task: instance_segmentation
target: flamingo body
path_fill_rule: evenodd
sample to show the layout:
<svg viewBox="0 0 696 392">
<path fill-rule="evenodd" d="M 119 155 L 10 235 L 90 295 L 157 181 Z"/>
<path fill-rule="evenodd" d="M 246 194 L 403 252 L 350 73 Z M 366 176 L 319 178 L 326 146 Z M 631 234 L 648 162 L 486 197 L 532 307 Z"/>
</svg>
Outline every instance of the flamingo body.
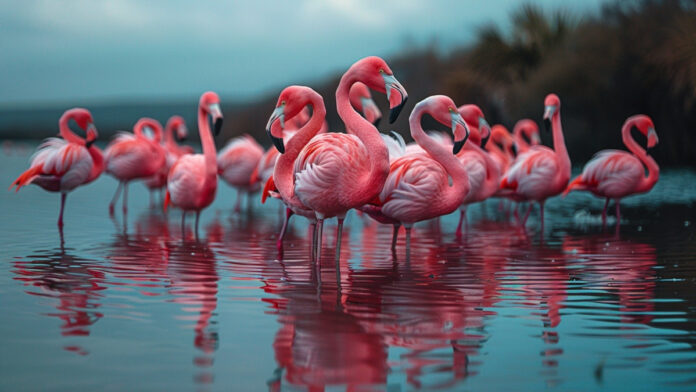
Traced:
<svg viewBox="0 0 696 392">
<path fill-rule="evenodd" d="M 246 192 L 255 192 L 259 190 L 261 186 L 261 182 L 256 178 L 252 178 L 252 174 L 256 171 L 259 164 L 264 154 L 263 148 L 249 135 L 244 135 L 233 139 L 220 151 L 217 158 L 218 170 L 221 178 L 234 187 Z"/>
<path fill-rule="evenodd" d="M 157 143 L 150 140 L 144 136 L 138 136 L 124 132 L 119 134 L 107 148 L 105 152 L 106 168 L 107 173 L 122 181 L 128 181 L 136 179 L 151 177 L 156 174 L 164 166 L 166 161 L 164 149 Z"/>
<path fill-rule="evenodd" d="M 171 169 L 167 179 L 167 189 L 170 196 L 170 203 L 185 211 L 199 211 L 207 207 L 214 201 L 217 187 L 217 182 L 213 181 L 206 183 L 206 163 L 203 154 L 188 154 L 179 158 Z"/>
</svg>

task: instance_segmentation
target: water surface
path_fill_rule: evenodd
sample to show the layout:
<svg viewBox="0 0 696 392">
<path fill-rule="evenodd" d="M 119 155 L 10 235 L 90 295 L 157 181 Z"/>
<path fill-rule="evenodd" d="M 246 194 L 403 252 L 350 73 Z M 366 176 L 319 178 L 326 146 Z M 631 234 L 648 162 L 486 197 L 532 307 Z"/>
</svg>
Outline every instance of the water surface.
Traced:
<svg viewBox="0 0 696 392">
<path fill-rule="evenodd" d="M 401 238 L 396 256 L 390 250 L 391 229 L 350 213 L 344 231 L 339 283 L 334 265 L 335 224 L 327 224 L 324 256 L 319 266 L 309 260 L 306 223 L 301 217 L 294 220 L 281 261 L 275 249 L 275 237 L 281 222 L 280 207 L 273 201 L 263 206 L 254 198 L 252 213 L 233 214 L 234 192 L 222 184 L 214 205 L 203 213 L 199 240 L 190 230 L 180 232 L 180 212 L 149 208 L 148 195 L 141 184 L 131 186 L 128 218 L 109 219 L 107 205 L 117 183 L 106 176 L 68 196 L 63 243 L 56 227 L 58 196 L 30 186 L 17 193 L 0 192 L 0 232 L 4 241 L 0 257 L 0 390 L 390 390 L 679 390 L 696 390 L 696 173 L 686 170 L 665 170 L 653 192 L 622 203 L 623 224 L 602 229 L 599 216 L 603 202 L 583 193 L 549 201 L 545 232 L 540 234 L 535 213 L 524 231 L 512 222 L 496 200 L 470 208 L 467 234 L 458 239 L 453 233 L 458 214 L 415 226 L 412 259 L 406 261 Z M 0 184 L 8 185 L 24 168 L 33 146 L 11 147 L 0 158 Z"/>
</svg>

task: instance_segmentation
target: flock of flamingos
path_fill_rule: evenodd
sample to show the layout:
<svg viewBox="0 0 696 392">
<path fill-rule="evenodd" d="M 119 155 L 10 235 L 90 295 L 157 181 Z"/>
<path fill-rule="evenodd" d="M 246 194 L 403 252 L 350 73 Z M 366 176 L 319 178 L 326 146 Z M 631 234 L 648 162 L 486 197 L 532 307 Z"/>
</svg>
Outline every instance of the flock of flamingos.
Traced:
<svg viewBox="0 0 696 392">
<path fill-rule="evenodd" d="M 343 75 L 336 91 L 337 111 L 345 125 L 346 133 L 327 132 L 323 97 L 307 86 L 289 86 L 282 91 L 265 129 L 274 145 L 267 152 L 249 136 L 234 138 L 218 155 L 213 138 L 220 132 L 223 118 L 217 93 L 207 91 L 199 98 L 198 125 L 203 154 L 195 154 L 191 148 L 178 145 L 176 139 L 183 139 L 188 132 L 181 116 L 171 117 L 164 128 L 155 120 L 143 117 L 136 123 L 132 133 L 121 132 L 103 152 L 93 144 L 98 136 L 90 111 L 80 108 L 67 110 L 59 120 L 60 137 L 47 139 L 32 157 L 30 167 L 12 183 L 17 189 L 33 183 L 48 191 L 61 193 L 61 204 L 58 226 L 63 227 L 63 211 L 67 193 L 98 178 L 103 171 L 118 179 L 119 185 L 109 207 L 111 215 L 118 197 L 123 193 L 123 213 L 127 211 L 128 183 L 133 180 L 143 180 L 151 190 L 167 188 L 163 207 L 173 206 L 182 210 L 182 230 L 187 212 L 195 212 L 197 233 L 200 213 L 215 200 L 218 176 L 239 190 L 240 194 L 252 194 L 262 189 L 263 201 L 269 196 L 281 199 L 286 207 L 286 218 L 278 240 L 279 250 L 291 214 L 299 214 L 309 219 L 313 227 L 312 249 L 315 257 L 320 257 L 324 219 L 336 217 L 338 221 L 336 258 L 340 257 L 340 243 L 343 220 L 349 210 L 356 209 L 382 223 L 394 225 L 393 249 L 401 226 L 405 227 L 407 253 L 410 247 L 411 228 L 414 223 L 439 217 L 460 209 L 459 234 L 465 218 L 466 206 L 494 197 L 539 204 L 542 227 L 545 199 L 574 190 L 588 191 L 606 200 L 602 216 L 605 222 L 609 200 L 615 200 L 617 222 L 620 218 L 620 198 L 649 191 L 659 179 L 659 166 L 631 136 L 633 127 L 647 137 L 647 149 L 659 142 L 652 120 L 647 115 L 636 115 L 627 119 L 620 133 L 629 151 L 603 150 L 587 163 L 581 175 L 570 181 L 571 163 L 564 141 L 560 115 L 561 103 L 557 95 L 549 93 L 544 102 L 543 122 L 550 125 L 553 136 L 553 148 L 541 146 L 536 122 L 520 119 L 511 135 L 502 125 L 489 126 L 480 108 L 475 105 L 458 106 L 446 95 L 433 95 L 419 102 L 408 117 L 413 143 L 407 145 L 398 133 L 381 134 L 375 126 L 382 116 L 371 96 L 369 89 L 386 94 L 390 107 L 390 123 L 397 118 L 407 99 L 407 93 L 384 60 L 378 57 L 367 57 L 356 62 Z M 452 139 L 422 129 L 421 120 L 425 113 L 451 129 Z M 84 138 L 73 133 L 68 125 L 71 120 L 86 133 Z M 532 204 L 518 221 L 524 226 Z"/>
</svg>

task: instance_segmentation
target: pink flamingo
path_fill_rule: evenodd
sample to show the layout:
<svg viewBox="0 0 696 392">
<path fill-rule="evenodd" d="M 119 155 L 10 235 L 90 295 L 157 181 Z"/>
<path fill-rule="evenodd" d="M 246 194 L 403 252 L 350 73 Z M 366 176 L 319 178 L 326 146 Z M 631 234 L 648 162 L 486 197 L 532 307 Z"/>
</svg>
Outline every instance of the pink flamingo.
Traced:
<svg viewBox="0 0 696 392">
<path fill-rule="evenodd" d="M 380 92 L 386 92 L 391 107 L 390 122 L 395 120 L 408 97 L 384 60 L 377 57 L 367 57 L 354 63 L 341 79 L 336 94 L 338 113 L 351 134 L 331 133 L 322 134 L 315 137 L 324 119 L 326 110 L 321 96 L 307 87 L 293 86 L 286 88 L 281 94 L 267 125 L 267 131 L 276 147 L 283 155 L 279 157 L 274 170 L 274 181 L 283 200 L 287 205 L 314 211 L 317 219 L 317 259 L 320 259 L 323 220 L 334 216 L 338 218 L 338 229 L 336 249 L 336 258 L 340 259 L 340 243 L 343 220 L 348 210 L 365 205 L 378 195 L 389 172 L 389 160 L 388 151 L 376 127 L 357 112 L 350 103 L 349 96 L 350 87 L 357 82 L 363 82 L 370 88 Z M 282 128 L 285 117 L 292 117 L 307 104 L 313 107 L 312 118 L 290 141 L 286 152 L 280 129 L 274 126 L 279 121 Z"/>
<path fill-rule="evenodd" d="M 516 154 L 516 146 L 514 138 L 512 136 L 503 125 L 497 124 L 491 127 L 491 136 L 490 141 L 486 144 L 485 148 L 495 162 L 500 173 L 505 173 L 514 159 Z"/>
<path fill-rule="evenodd" d="M 548 122 L 551 122 L 554 149 L 541 145 L 533 146 L 525 153 L 519 155 L 513 165 L 503 177 L 500 187 L 507 190 L 510 197 L 519 201 L 535 201 L 539 203 L 540 209 L 541 228 L 543 233 L 544 213 L 544 204 L 546 199 L 559 194 L 565 190 L 570 177 L 571 163 L 565 144 L 561 125 L 560 110 L 561 103 L 559 97 L 555 94 L 549 94 L 545 99 L 544 119 L 548 130 Z M 531 205 L 521 223 L 524 225 L 531 209 Z"/>
<path fill-rule="evenodd" d="M 571 182 L 565 191 L 564 195 L 573 190 L 584 190 L 606 199 L 602 215 L 603 222 L 606 223 L 607 209 L 610 199 L 615 199 L 617 224 L 620 220 L 620 199 L 630 195 L 648 192 L 654 187 L 659 177 L 659 167 L 655 160 L 632 138 L 631 129 L 635 126 L 647 139 L 647 147 L 652 148 L 659 142 L 658 137 L 651 119 L 645 115 L 635 115 L 626 120 L 621 131 L 624 144 L 631 153 L 618 150 L 603 150 L 597 153 L 585 166 L 582 173 Z M 645 177 L 645 167 L 649 173 Z"/>
<path fill-rule="evenodd" d="M 124 216 L 127 212 L 127 199 L 128 183 L 133 180 L 149 178 L 158 173 L 166 163 L 165 150 L 160 144 L 162 129 L 160 122 L 150 118 L 142 118 L 134 125 L 133 134 L 121 131 L 105 150 L 106 172 L 116 178 L 120 182 L 109 205 L 109 213 L 113 216 L 114 206 L 123 188 L 123 200 L 122 205 Z M 145 135 L 144 130 L 147 126 L 152 132 L 152 139 Z"/>
<path fill-rule="evenodd" d="M 167 181 L 167 190 L 164 207 L 165 211 L 170 203 L 182 210 L 182 236 L 184 232 L 185 216 L 188 211 L 196 211 L 195 228 L 196 237 L 198 232 L 200 212 L 212 203 L 216 195 L 218 170 L 215 146 L 208 119 L 209 114 L 212 119 L 215 135 L 219 134 L 222 126 L 222 114 L 219 103 L 219 96 L 215 93 L 210 91 L 203 94 L 200 99 L 198 113 L 198 126 L 203 150 L 203 154 L 188 154 L 180 157 L 170 170 Z"/>
<path fill-rule="evenodd" d="M 495 161 L 488 152 L 483 149 L 491 135 L 491 130 L 480 108 L 475 105 L 463 105 L 458 110 L 471 132 L 471 136 L 457 156 L 460 161 L 464 166 L 468 174 L 471 190 L 463 200 L 460 209 L 460 219 L 456 231 L 457 236 L 461 236 L 463 224 L 466 220 L 466 209 L 468 205 L 486 200 L 497 192 L 501 173 Z"/>
<path fill-rule="evenodd" d="M 163 189 L 166 185 L 166 179 L 170 169 L 179 157 L 185 154 L 190 154 L 195 152 L 191 146 L 181 146 L 176 142 L 186 140 L 188 134 L 188 130 L 184 120 L 181 116 L 176 115 L 169 118 L 165 127 L 162 145 L 165 150 L 166 157 L 165 164 L 156 175 L 146 179 L 143 183 L 150 189 L 151 201 L 151 205 L 153 204 L 152 199 L 152 192 L 156 190 Z"/>
<path fill-rule="evenodd" d="M 521 119 L 514 125 L 513 131 L 517 152 L 522 153 L 528 151 L 532 146 L 541 144 L 538 125 L 533 120 L 527 119 Z"/>
<path fill-rule="evenodd" d="M 394 248 L 399 225 L 404 225 L 406 232 L 407 259 L 410 255 L 411 229 L 414 223 L 448 214 L 456 210 L 467 196 L 471 188 L 465 167 L 454 154 L 458 153 L 465 144 L 469 135 L 469 127 L 458 112 L 455 104 L 450 98 L 442 95 L 436 95 L 427 98 L 417 104 L 409 117 L 409 123 L 412 137 L 425 152 L 410 153 L 394 160 L 391 164 L 388 178 L 376 199 L 369 205 L 363 206 L 362 210 L 382 223 L 393 223 L 395 227 L 391 248 Z M 428 136 L 422 128 L 421 121 L 424 114 L 429 114 L 440 123 L 451 126 L 454 137 L 454 144 L 451 152 L 439 141 Z"/>
<path fill-rule="evenodd" d="M 349 92 L 349 96 L 351 104 L 356 110 L 360 111 L 365 118 L 376 126 L 378 125 L 382 116 L 381 112 L 372 98 L 371 94 L 368 87 L 364 83 L 356 82 L 351 88 Z M 269 195 L 276 198 L 280 198 L 272 178 L 272 171 L 275 167 L 275 162 L 280 154 L 276 148 L 270 148 L 264 156 L 258 170 L 259 173 L 267 173 L 269 166 L 271 171 L 265 178 L 266 185 L 263 191 L 262 198 L 263 204 Z M 313 210 L 305 209 L 301 209 L 296 207 L 286 207 L 286 212 L 284 221 L 277 242 L 277 249 L 282 252 L 283 239 L 286 233 L 290 218 L 294 213 L 305 217 L 310 220 L 313 230 L 316 223 L 316 216 Z M 285 118 L 286 127 L 283 134 L 284 144 L 287 144 L 290 139 L 302 125 L 306 124 L 310 117 L 309 111 L 306 106 L 300 113 L 292 118 Z M 329 129 L 325 120 L 322 128 L 318 133 L 324 133 Z M 394 142 L 392 138 L 386 136 L 385 142 Z M 273 159 L 272 164 L 268 160 Z M 265 174 L 261 174 L 262 179 Z M 391 147 L 388 146 L 391 152 Z"/>
<path fill-rule="evenodd" d="M 218 172 L 221 178 L 230 185 L 237 189 L 237 199 L 235 207 L 235 212 L 241 211 L 241 198 L 245 193 L 249 198 L 252 193 L 257 192 L 261 187 L 261 183 L 255 174 L 264 155 L 264 151 L 260 144 L 253 139 L 250 135 L 246 134 L 231 139 L 228 143 L 219 153 L 217 157 Z M 248 207 L 252 200 L 248 199 Z"/>
<path fill-rule="evenodd" d="M 15 186 L 17 192 L 21 187 L 31 184 L 35 184 L 50 192 L 61 192 L 61 203 L 59 216 L 57 224 L 59 228 L 63 228 L 63 215 L 66 198 L 68 193 L 77 187 L 93 181 L 101 174 L 104 168 L 104 160 L 101 150 L 93 145 L 98 136 L 91 114 L 87 109 L 79 108 L 75 108 L 65 111 L 59 121 L 59 129 L 61 138 L 47 138 L 39 147 L 32 157 L 30 168 L 21 174 L 11 185 L 10 189 Z M 85 131 L 86 135 L 84 139 L 72 132 L 68 125 L 70 120 L 74 120 L 80 128 Z"/>
</svg>

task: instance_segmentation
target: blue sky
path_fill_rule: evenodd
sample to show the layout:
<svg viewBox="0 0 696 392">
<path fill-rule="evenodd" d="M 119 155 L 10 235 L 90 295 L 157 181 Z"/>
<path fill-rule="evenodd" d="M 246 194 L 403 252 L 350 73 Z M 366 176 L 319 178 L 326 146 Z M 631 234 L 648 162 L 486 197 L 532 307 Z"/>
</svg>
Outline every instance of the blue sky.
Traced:
<svg viewBox="0 0 696 392">
<path fill-rule="evenodd" d="M 212 89 L 226 96 L 241 99 L 252 98 L 278 89 L 288 84 L 309 83 L 342 71 L 359 58 L 374 54 L 387 58 L 413 46 L 424 45 L 436 39 L 442 50 L 469 42 L 479 26 L 492 21 L 506 28 L 509 14 L 523 3 L 517 0 L 457 1 L 368 0 L 278 1 L 210 1 L 74 0 L 70 1 L 36 0 L 16 1 L 0 0 L 0 54 L 0 106 L 27 106 L 44 103 L 104 101 L 136 99 L 175 99 L 195 97 L 203 90 Z M 535 0 L 547 10 L 562 8 L 577 13 L 597 12 L 604 0 L 589 0 L 578 2 Z"/>
</svg>

